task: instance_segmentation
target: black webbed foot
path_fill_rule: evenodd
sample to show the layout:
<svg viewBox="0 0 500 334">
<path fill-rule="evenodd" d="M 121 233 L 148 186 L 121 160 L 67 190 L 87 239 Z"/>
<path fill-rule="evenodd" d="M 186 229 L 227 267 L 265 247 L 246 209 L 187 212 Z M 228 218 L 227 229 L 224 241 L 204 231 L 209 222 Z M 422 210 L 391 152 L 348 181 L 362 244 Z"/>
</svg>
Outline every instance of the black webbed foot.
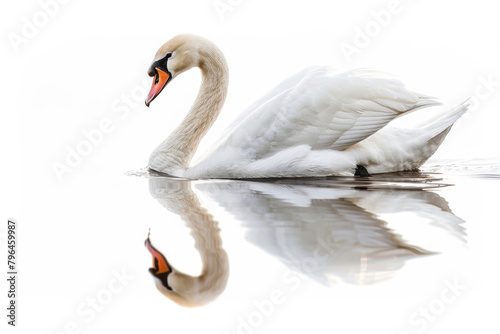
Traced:
<svg viewBox="0 0 500 334">
<path fill-rule="evenodd" d="M 356 168 L 354 176 L 363 177 L 369 177 L 372 175 L 370 175 L 365 167 L 361 165 L 356 165 Z"/>
</svg>

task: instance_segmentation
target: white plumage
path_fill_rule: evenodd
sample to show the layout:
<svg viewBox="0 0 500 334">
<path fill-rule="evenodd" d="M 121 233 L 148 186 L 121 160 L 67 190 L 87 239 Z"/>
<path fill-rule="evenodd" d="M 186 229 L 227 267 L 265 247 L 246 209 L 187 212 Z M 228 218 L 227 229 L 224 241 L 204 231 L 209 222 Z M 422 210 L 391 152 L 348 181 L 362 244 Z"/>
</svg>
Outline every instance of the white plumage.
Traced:
<svg viewBox="0 0 500 334">
<path fill-rule="evenodd" d="M 212 199 L 246 228 L 245 237 L 250 242 L 274 257 L 291 269 L 325 285 L 330 285 L 340 280 L 354 284 L 376 283 L 391 277 L 404 266 L 407 260 L 442 251 L 449 244 L 462 246 L 466 241 L 463 220 L 452 213 L 446 201 L 435 192 L 422 190 L 440 186 L 435 183 L 401 183 L 386 190 L 383 181 L 372 181 L 368 191 L 353 189 L 354 183 L 313 179 L 295 180 L 275 180 L 271 183 L 267 182 L 205 180 L 201 181 L 182 180 L 149 174 L 149 192 L 165 208 L 180 217 L 191 231 L 202 261 L 202 268 L 200 276 L 191 276 L 181 272 L 168 262 L 171 272 L 164 281 L 153 272 L 157 288 L 167 297 L 184 306 L 199 306 L 212 301 L 224 291 L 229 276 L 229 258 L 223 248 L 215 213 L 202 208 L 197 195 L 198 191 Z M 410 213 L 414 214 L 413 219 L 401 221 L 404 226 L 417 229 L 422 239 L 416 242 L 413 234 L 404 229 L 399 232 L 391 228 L 391 224 Z M 234 256 L 233 260 L 239 261 L 239 256 Z M 257 276 L 265 273 L 257 270 Z"/>
<path fill-rule="evenodd" d="M 310 67 L 287 79 L 240 114 L 213 150 L 192 167 L 189 162 L 202 137 L 215 120 L 222 107 L 227 92 L 227 69 L 222 52 L 210 42 L 197 36 L 181 35 L 168 42 L 159 50 L 155 59 L 164 54 L 172 54 L 166 65 L 173 76 L 195 66 L 200 67 L 204 77 L 200 93 L 186 119 L 163 144 L 159 146 L 151 156 L 149 168 L 172 175 L 193 178 L 238 178 L 293 177 L 339 175 L 353 175 L 357 165 L 362 165 L 371 173 L 387 172 L 416 169 L 434 153 L 455 121 L 466 111 L 467 105 L 463 104 L 447 112 L 439 114 L 428 123 L 409 129 L 386 128 L 387 124 L 395 118 L 424 107 L 439 105 L 435 99 L 409 90 L 400 82 L 386 74 L 370 70 L 359 70 L 337 73 L 324 66 Z M 177 60 L 172 64 L 171 59 L 181 56 L 186 48 L 197 55 L 191 57 L 189 62 Z"/>
<path fill-rule="evenodd" d="M 399 236 L 380 215 L 415 213 L 414 220 L 404 221 L 409 226 L 416 226 L 430 241 L 440 237 L 445 243 L 453 241 L 461 245 L 465 242 L 463 220 L 453 214 L 444 199 L 432 191 L 421 191 L 421 187 L 413 190 L 377 190 L 375 182 L 370 191 L 338 188 L 339 184 L 329 185 L 322 181 L 309 180 L 298 186 L 295 181 L 289 183 L 245 182 L 232 181 L 224 182 L 205 181 L 194 184 L 195 189 L 202 191 L 230 213 L 247 228 L 246 239 L 275 257 L 290 268 L 326 285 L 341 279 L 346 282 L 357 284 L 375 283 L 388 278 L 404 266 L 406 261 L 427 254 L 442 250 L 439 244 L 427 248 L 432 242 L 420 244 L 407 241 L 413 237 L 407 233 Z"/>
</svg>

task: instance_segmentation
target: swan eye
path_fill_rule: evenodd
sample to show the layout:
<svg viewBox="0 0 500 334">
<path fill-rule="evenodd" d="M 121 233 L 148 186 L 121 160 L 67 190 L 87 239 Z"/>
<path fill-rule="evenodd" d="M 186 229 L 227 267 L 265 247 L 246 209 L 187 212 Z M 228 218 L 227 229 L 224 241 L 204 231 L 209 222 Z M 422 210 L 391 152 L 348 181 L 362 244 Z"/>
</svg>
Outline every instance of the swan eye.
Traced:
<svg viewBox="0 0 500 334">
<path fill-rule="evenodd" d="M 165 69 L 168 69 L 167 63 L 168 65 L 168 60 L 172 55 L 172 53 L 170 52 L 166 54 L 164 58 L 163 58 L 165 62 L 164 63 Z"/>
</svg>

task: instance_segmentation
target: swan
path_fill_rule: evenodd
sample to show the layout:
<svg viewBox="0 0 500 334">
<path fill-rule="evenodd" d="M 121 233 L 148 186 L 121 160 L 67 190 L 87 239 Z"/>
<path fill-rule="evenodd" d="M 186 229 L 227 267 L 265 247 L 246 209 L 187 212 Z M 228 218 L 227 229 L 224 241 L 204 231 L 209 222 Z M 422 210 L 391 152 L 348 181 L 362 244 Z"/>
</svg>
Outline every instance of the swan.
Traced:
<svg viewBox="0 0 500 334">
<path fill-rule="evenodd" d="M 446 201 L 427 187 L 440 188 L 439 184 L 425 184 L 418 182 L 419 188 L 400 189 L 396 191 L 377 187 L 380 181 L 368 186 L 370 191 L 342 187 L 342 184 L 329 184 L 317 179 L 305 179 L 299 184 L 284 181 L 260 182 L 233 180 L 224 181 L 214 180 L 192 181 L 149 174 L 149 192 L 162 206 L 182 219 L 191 232 L 202 261 L 202 268 L 200 276 L 192 276 L 178 271 L 154 245 L 148 234 L 145 244 L 153 257 L 153 267 L 149 269 L 154 278 L 158 290 L 165 296 L 182 306 L 189 307 L 202 306 L 212 302 L 225 291 L 229 274 L 228 254 L 224 251 L 217 220 L 200 202 L 198 195 L 202 195 L 233 216 L 245 229 L 245 239 L 283 264 L 289 269 L 325 286 L 330 286 L 341 281 L 348 284 L 374 284 L 391 278 L 411 260 L 442 252 L 443 247 L 435 243 L 436 238 L 444 238 L 446 244 L 453 240 L 461 245 L 466 243 L 464 221 L 453 214 Z M 402 235 L 390 228 L 392 221 L 401 219 L 400 214 L 419 213 L 413 220 L 404 223 L 416 226 L 431 242 L 410 242 L 415 237 L 406 230 Z M 400 218 L 385 220 L 381 217 L 385 214 L 395 214 Z"/>
<path fill-rule="evenodd" d="M 153 246 L 149 235 L 145 242 L 145 245 L 153 257 L 153 267 L 148 270 L 153 275 L 157 289 L 164 295 L 181 306 L 190 307 L 197 307 L 209 303 L 218 297 L 226 287 L 229 273 L 229 263 L 227 254 L 222 247 L 222 242 L 219 232 L 218 223 L 207 210 L 201 206 L 196 195 L 192 191 L 189 182 L 176 180 L 176 182 L 162 178 L 152 178 L 150 182 L 150 194 L 168 210 L 180 216 L 190 230 L 195 242 L 195 246 L 200 254 L 202 262 L 202 270 L 200 276 L 191 276 L 176 269 L 157 248 Z"/>
<path fill-rule="evenodd" d="M 151 154 L 148 167 L 153 170 L 173 176 L 189 178 L 265 178 L 352 175 L 368 176 L 372 174 L 417 169 L 437 150 L 454 123 L 468 108 L 467 101 L 447 111 L 438 113 L 431 119 L 408 129 L 385 126 L 392 120 L 419 109 L 440 104 L 436 99 L 407 89 L 401 82 L 384 73 L 366 69 L 361 69 L 338 73 L 325 66 L 315 66 L 309 67 L 288 78 L 240 114 L 212 150 L 198 162 L 191 164 L 193 156 L 201 140 L 219 115 L 227 95 L 228 83 L 228 69 L 223 53 L 215 44 L 205 38 L 185 33 L 173 38 L 159 48 L 148 71 L 148 75 L 155 78 L 145 101 L 148 108 L 151 103 L 174 78 L 193 67 L 198 67 L 202 74 L 202 83 L 198 94 L 191 108 L 182 122 Z"/>
<path fill-rule="evenodd" d="M 407 231 L 400 235 L 390 228 L 391 223 L 404 217 L 404 213 L 417 213 L 414 219 L 404 223 L 418 227 L 431 240 L 438 238 L 460 245 L 466 244 L 464 221 L 453 213 L 445 200 L 435 192 L 417 188 L 410 190 L 392 190 L 377 189 L 375 185 L 369 186 L 370 191 L 344 188 L 333 185 L 329 186 L 322 180 L 314 179 L 299 185 L 295 183 L 257 182 L 232 180 L 227 182 L 198 181 L 193 183 L 195 189 L 214 201 L 221 208 L 232 215 L 246 230 L 245 239 L 274 257 L 292 270 L 326 286 L 330 286 L 339 281 L 350 284 L 373 284 L 389 279 L 405 266 L 406 261 L 443 252 L 447 247 L 438 244 L 421 242 L 416 243 L 413 235 Z"/>
</svg>

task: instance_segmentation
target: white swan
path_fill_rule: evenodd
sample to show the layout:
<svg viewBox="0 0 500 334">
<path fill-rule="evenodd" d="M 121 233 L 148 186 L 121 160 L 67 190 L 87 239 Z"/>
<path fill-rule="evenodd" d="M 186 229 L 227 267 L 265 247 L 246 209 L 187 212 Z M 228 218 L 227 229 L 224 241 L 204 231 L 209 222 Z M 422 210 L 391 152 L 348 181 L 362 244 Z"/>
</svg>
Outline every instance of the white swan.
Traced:
<svg viewBox="0 0 500 334">
<path fill-rule="evenodd" d="M 195 247 L 199 251 L 202 262 L 202 270 L 200 276 L 191 276 L 178 270 L 170 264 L 163 254 L 152 245 L 149 236 L 146 241 L 146 246 L 153 256 L 153 266 L 150 271 L 154 278 L 157 289 L 164 295 L 180 305 L 188 307 L 195 307 L 207 304 L 217 298 L 226 287 L 229 273 L 229 263 L 227 254 L 222 247 L 222 242 L 219 232 L 218 223 L 207 210 L 200 205 L 197 197 L 192 190 L 189 181 L 176 181 L 160 178 L 151 178 L 150 183 L 150 193 L 155 198 L 168 210 L 179 215 L 190 229 L 195 242 Z"/>
<path fill-rule="evenodd" d="M 424 255 L 440 253 L 454 241 L 461 245 L 466 243 L 466 235 L 462 219 L 454 215 L 443 198 L 428 188 L 439 187 L 439 184 L 415 182 L 416 187 L 383 189 L 384 181 L 376 181 L 366 185 L 370 191 L 351 189 L 357 182 L 351 182 L 351 188 L 344 183 L 327 183 L 322 179 L 302 179 L 299 186 L 296 181 L 286 180 L 269 182 L 231 181 L 226 182 L 206 180 L 202 181 L 182 180 L 149 174 L 149 187 L 151 195 L 169 211 L 179 216 L 190 230 L 203 263 L 200 276 L 190 276 L 176 269 L 159 250 L 155 248 L 148 236 L 145 244 L 153 257 L 153 266 L 150 270 L 159 291 L 168 298 L 183 306 L 193 307 L 205 305 L 215 300 L 225 289 L 229 274 L 229 258 L 222 246 L 223 242 L 216 217 L 201 205 L 197 194 L 203 194 L 229 213 L 245 228 L 245 239 L 274 257 L 290 269 L 304 275 L 321 284 L 329 286 L 340 280 L 352 284 L 365 284 L 376 283 L 391 277 L 404 267 L 407 261 Z M 418 226 L 419 233 L 427 238 L 416 243 L 414 235 L 403 229 L 401 235 L 389 227 L 404 217 L 406 212 L 416 214 L 411 221 L 404 221 L 404 226 Z M 248 268 L 249 279 L 262 272 Z M 387 220 L 381 218 L 385 214 L 394 214 Z M 442 246 L 437 240 L 445 241 Z"/>
<path fill-rule="evenodd" d="M 335 74 L 327 67 L 310 67 L 287 79 L 240 114 L 213 150 L 197 164 L 190 165 L 193 156 L 202 138 L 212 125 L 221 110 L 226 97 L 228 82 L 228 69 L 222 52 L 211 42 L 204 38 L 193 35 L 179 35 L 167 42 L 158 50 L 148 73 L 155 78 L 145 103 L 149 105 L 172 79 L 190 68 L 200 67 L 203 79 L 199 93 L 187 116 L 173 132 L 150 156 L 149 167 L 154 170 L 178 177 L 199 178 L 246 178 L 345 175 L 376 173 L 416 169 L 424 163 L 437 149 L 453 124 L 467 109 L 468 105 L 464 103 L 446 112 L 437 114 L 434 119 L 410 129 L 384 127 L 395 118 L 421 108 L 440 104 L 435 99 L 406 89 L 403 84 L 385 74 L 369 70 L 358 70 Z"/>
<path fill-rule="evenodd" d="M 435 192 L 416 188 L 412 190 L 379 190 L 375 184 L 367 187 L 370 191 L 352 189 L 325 184 L 324 180 L 305 180 L 300 186 L 296 183 L 233 181 L 223 182 L 197 181 L 192 184 L 195 189 L 208 196 L 229 213 L 246 228 L 245 239 L 278 259 L 289 268 L 304 275 L 321 284 L 330 285 L 340 280 L 352 284 L 365 284 L 376 283 L 389 278 L 405 266 L 406 261 L 423 255 L 441 253 L 447 246 L 422 241 L 415 243 L 415 236 L 407 231 L 400 235 L 389 227 L 407 213 L 415 214 L 414 219 L 405 221 L 406 226 L 415 226 L 431 240 L 443 240 L 445 245 L 454 242 L 461 246 L 466 243 L 463 220 L 453 214 L 446 201 Z M 384 216 L 390 220 L 381 217 L 385 214 L 396 214 Z"/>
</svg>

